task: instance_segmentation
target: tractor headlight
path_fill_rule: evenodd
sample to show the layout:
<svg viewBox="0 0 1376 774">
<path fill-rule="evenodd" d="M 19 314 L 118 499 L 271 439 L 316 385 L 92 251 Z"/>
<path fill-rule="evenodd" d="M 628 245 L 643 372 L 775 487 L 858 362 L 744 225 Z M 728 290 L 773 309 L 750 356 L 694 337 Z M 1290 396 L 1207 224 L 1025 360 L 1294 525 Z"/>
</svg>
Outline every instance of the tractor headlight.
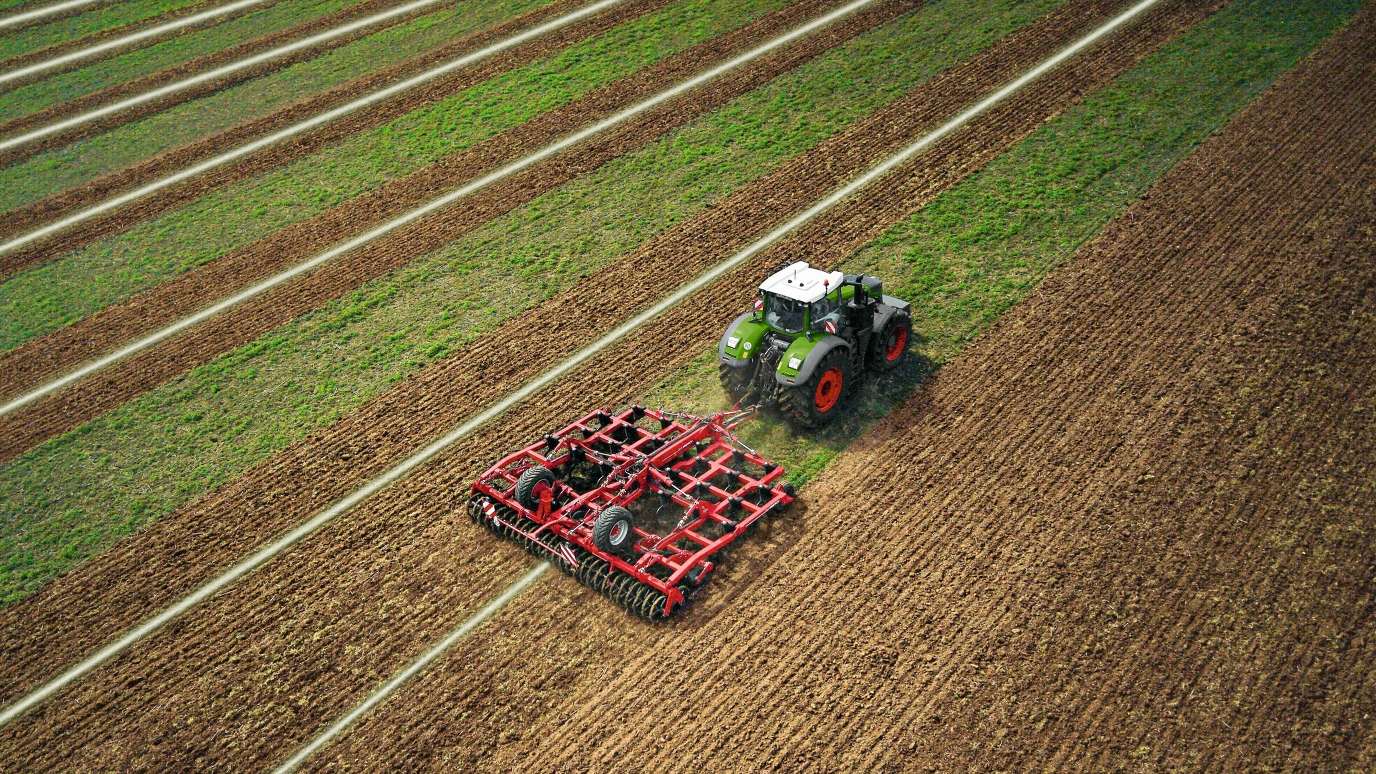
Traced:
<svg viewBox="0 0 1376 774">
<path fill-rule="evenodd" d="M 735 348 L 739 343 L 740 339 L 736 336 L 732 336 L 727 339 L 727 344 L 729 348 Z"/>
<path fill-rule="evenodd" d="M 802 362 L 801 358 L 796 357 L 792 357 L 789 359 L 788 366 L 789 368 L 796 371 L 800 366 Z"/>
<path fill-rule="evenodd" d="M 751 348 L 751 343 L 747 341 L 747 342 L 744 343 L 743 348 L 745 351 L 749 351 Z"/>
</svg>

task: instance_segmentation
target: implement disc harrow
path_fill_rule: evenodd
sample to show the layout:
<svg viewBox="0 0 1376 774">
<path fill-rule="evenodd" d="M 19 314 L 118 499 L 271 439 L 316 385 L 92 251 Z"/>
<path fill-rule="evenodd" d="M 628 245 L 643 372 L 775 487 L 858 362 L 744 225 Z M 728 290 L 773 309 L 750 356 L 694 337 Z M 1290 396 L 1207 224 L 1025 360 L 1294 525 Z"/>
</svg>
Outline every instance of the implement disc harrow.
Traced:
<svg viewBox="0 0 1376 774">
<path fill-rule="evenodd" d="M 766 515 L 793 502 L 792 486 L 782 481 L 785 471 L 740 442 L 731 431 L 750 412 L 734 411 L 699 417 L 634 406 L 618 414 L 598 410 L 506 457 L 482 475 L 472 487 L 467 509 L 472 519 L 649 621 L 664 620 L 683 608 L 705 585 L 714 566 L 710 559 Z"/>
</svg>

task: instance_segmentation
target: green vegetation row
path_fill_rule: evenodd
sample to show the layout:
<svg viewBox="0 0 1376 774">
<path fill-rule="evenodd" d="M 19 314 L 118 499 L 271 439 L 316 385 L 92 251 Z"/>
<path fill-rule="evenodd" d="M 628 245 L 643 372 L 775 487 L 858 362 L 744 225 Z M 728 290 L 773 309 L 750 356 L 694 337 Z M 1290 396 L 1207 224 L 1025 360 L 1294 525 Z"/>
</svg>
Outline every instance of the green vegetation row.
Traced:
<svg viewBox="0 0 1376 774">
<path fill-rule="evenodd" d="M 59 573 L 349 411 L 380 391 L 708 206 L 742 184 L 763 175 L 890 100 L 1040 15 L 1052 2 L 981 1 L 932 3 L 829 53 L 651 145 L 530 203 L 428 256 L 108 414 L 0 468 L 0 518 L 9 528 L 0 538 L 0 595 L 16 599 Z"/>
<path fill-rule="evenodd" d="M 924 338 L 909 368 L 868 384 L 855 411 L 821 434 L 799 434 L 774 418 L 747 424 L 743 439 L 789 469 L 792 481 L 800 486 L 826 468 L 831 461 L 932 373 L 950 360 L 1106 226 L 1108 222 L 1361 7 L 1364 0 L 1342 0 L 1321 8 L 1299 0 L 1234 0 L 1214 16 L 1045 127 L 845 261 L 843 271 L 881 275 L 887 292 L 912 301 L 915 330 Z M 640 399 L 646 404 L 702 413 L 725 408 L 712 350 Z"/>
<path fill-rule="evenodd" d="M 0 60 L 6 59 L 40 50 L 46 47 L 113 29 L 124 25 L 149 19 L 196 4 L 200 0 L 131 0 L 104 5 L 76 15 L 8 32 L 0 37 Z"/>
<path fill-rule="evenodd" d="M 222 189 L 126 232 L 0 282 L 0 348 L 8 348 L 81 317 L 366 192 L 641 69 L 785 5 L 784 0 L 680 0 L 670 6 L 571 47 L 554 56 L 487 81 L 450 98 L 432 103 L 377 129 L 361 133 L 261 177 Z M 0 191 L 7 181 L 0 175 Z"/>
<path fill-rule="evenodd" d="M 359 0 L 289 0 L 237 18 L 187 32 L 164 41 L 109 58 L 91 60 L 87 66 L 68 72 L 55 74 L 10 91 L 0 103 L 0 121 L 15 119 L 53 105 L 124 83 L 135 78 L 186 62 L 311 20 L 354 4 Z"/>
<path fill-rule="evenodd" d="M 459 37 L 506 20 L 553 0 L 503 0 L 491 2 L 458 4 L 378 32 L 296 64 L 110 130 L 85 141 L 52 150 L 0 169 L 0 209 L 13 209 L 69 189 L 105 174 L 283 107 L 446 44 Z M 33 97 L 34 105 L 23 108 L 16 102 L 15 115 L 24 114 L 56 100 L 46 91 L 52 88 L 47 81 L 34 86 L 35 91 L 17 90 L 15 98 Z M 101 81 L 116 82 L 122 78 L 103 75 L 101 68 L 122 66 L 123 58 L 69 74 L 76 79 L 95 71 Z"/>
</svg>

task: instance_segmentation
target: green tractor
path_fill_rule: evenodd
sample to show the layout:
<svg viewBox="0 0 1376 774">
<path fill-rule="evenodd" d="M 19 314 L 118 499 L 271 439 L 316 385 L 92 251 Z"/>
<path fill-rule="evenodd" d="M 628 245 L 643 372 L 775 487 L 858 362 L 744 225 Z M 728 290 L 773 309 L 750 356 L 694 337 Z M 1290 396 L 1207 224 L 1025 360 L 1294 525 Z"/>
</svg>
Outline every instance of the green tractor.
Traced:
<svg viewBox="0 0 1376 774">
<path fill-rule="evenodd" d="M 854 394 L 863 368 L 889 372 L 903 361 L 913 331 L 908 303 L 882 293 L 882 281 L 877 277 L 821 271 L 799 261 L 776 271 L 761 284 L 752 310 L 735 318 L 719 343 L 719 371 L 722 385 L 732 400 L 744 404 L 776 405 L 789 421 L 812 429 L 833 421 Z"/>
</svg>

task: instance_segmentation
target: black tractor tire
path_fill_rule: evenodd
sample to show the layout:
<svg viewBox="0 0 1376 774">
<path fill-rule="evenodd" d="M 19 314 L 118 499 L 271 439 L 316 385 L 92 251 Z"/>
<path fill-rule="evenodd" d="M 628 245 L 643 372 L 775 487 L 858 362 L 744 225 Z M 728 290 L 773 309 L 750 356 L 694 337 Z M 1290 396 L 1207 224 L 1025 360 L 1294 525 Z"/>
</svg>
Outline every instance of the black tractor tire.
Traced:
<svg viewBox="0 0 1376 774">
<path fill-rule="evenodd" d="M 544 466 L 536 465 L 523 472 L 518 479 L 514 492 L 515 498 L 519 504 L 528 509 L 535 510 L 539 505 L 539 498 L 535 491 L 537 484 L 543 481 L 552 487 L 557 479 L 554 472 Z"/>
<path fill-rule="evenodd" d="M 630 511 L 619 506 L 610 506 L 602 511 L 594 523 L 593 534 L 594 546 L 609 554 L 621 554 L 634 544 L 633 517 Z"/>
<path fill-rule="evenodd" d="M 751 388 L 754 374 L 758 363 L 752 361 L 751 365 L 740 367 L 733 367 L 724 363 L 719 363 L 719 378 L 723 389 L 732 403 L 737 403 L 747 396 Z"/>
<path fill-rule="evenodd" d="M 868 361 L 871 369 L 881 372 L 892 371 L 902 363 L 907 355 L 909 343 L 913 340 L 911 318 L 904 314 L 894 314 L 879 333 L 872 340 Z"/>
<path fill-rule="evenodd" d="M 809 379 L 804 382 L 781 391 L 780 409 L 787 419 L 797 425 L 809 428 L 817 428 L 832 422 L 844 409 L 854 391 L 852 387 L 854 375 L 849 354 L 844 348 L 838 347 L 824 355 Z"/>
</svg>

